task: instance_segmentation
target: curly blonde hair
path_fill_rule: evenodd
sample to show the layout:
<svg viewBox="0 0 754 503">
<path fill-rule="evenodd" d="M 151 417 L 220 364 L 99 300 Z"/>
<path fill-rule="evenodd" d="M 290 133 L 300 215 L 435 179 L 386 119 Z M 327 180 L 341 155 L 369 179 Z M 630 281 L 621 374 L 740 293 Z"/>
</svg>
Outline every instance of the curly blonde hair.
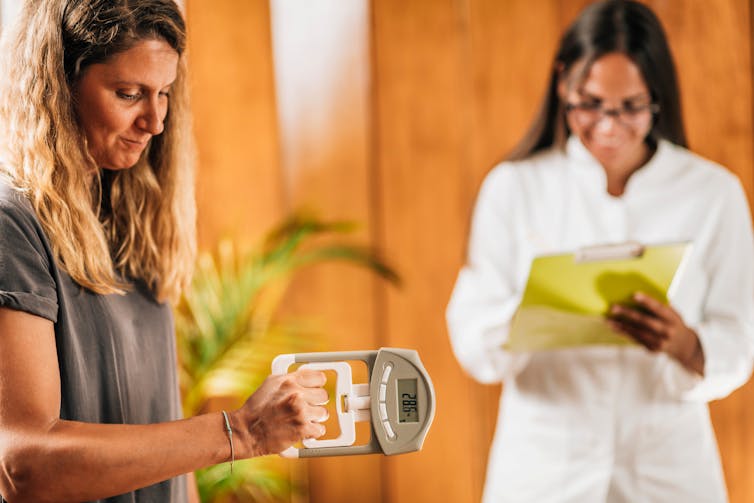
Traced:
<svg viewBox="0 0 754 503">
<path fill-rule="evenodd" d="M 144 280 L 158 300 L 176 300 L 191 278 L 196 250 L 196 225 L 194 193 L 194 156 L 188 100 L 185 58 L 185 25 L 177 5 L 171 0 L 27 0 L 18 21 L 4 37 L 0 74 L 0 174 L 29 198 L 47 235 L 60 266 L 81 286 L 101 294 L 125 293 L 131 280 Z M 72 88 L 85 69 L 148 39 L 163 39 L 180 55 L 176 82 L 171 87 L 169 108 L 162 134 L 154 137 L 136 165 L 126 170 L 101 171 L 88 151 L 86 139 L 74 111 Z"/>
</svg>

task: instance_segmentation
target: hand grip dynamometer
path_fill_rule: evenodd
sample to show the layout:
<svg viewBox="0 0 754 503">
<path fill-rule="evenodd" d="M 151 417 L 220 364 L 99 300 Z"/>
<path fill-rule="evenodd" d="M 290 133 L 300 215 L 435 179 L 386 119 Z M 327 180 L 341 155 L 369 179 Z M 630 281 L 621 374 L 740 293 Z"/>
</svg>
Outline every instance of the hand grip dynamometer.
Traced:
<svg viewBox="0 0 754 503">
<path fill-rule="evenodd" d="M 382 348 L 376 351 L 330 352 L 289 354 L 280 355 L 272 361 L 272 374 L 286 374 L 292 365 L 301 363 L 301 367 L 317 370 L 331 370 L 336 372 L 335 402 L 341 435 L 332 439 L 307 439 L 303 441 L 304 448 L 290 447 L 280 454 L 285 457 L 308 457 L 335 456 L 380 453 L 390 455 L 406 453 L 420 450 L 435 414 L 435 395 L 431 380 L 415 350 L 395 348 Z M 348 361 L 365 361 L 368 372 L 368 383 L 356 384 L 352 383 L 352 370 Z M 371 437 L 368 443 L 354 446 L 356 421 L 369 421 L 371 425 Z"/>
</svg>

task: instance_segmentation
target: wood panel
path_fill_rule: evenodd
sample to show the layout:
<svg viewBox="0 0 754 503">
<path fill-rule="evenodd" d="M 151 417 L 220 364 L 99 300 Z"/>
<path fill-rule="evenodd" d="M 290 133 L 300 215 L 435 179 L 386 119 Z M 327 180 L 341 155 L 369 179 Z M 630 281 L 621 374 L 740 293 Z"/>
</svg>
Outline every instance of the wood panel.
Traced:
<svg viewBox="0 0 754 503">
<path fill-rule="evenodd" d="M 186 0 L 193 111 L 198 153 L 197 191 L 199 242 L 201 249 L 212 248 L 222 236 L 254 242 L 283 216 L 284 194 L 279 163 L 276 110 L 272 61 L 269 8 L 267 0 L 254 0 L 239 2 L 232 0 L 201 1 Z"/>
<path fill-rule="evenodd" d="M 751 18 L 749 0 L 715 0 L 713 9 L 709 2 L 696 1 L 686 3 L 681 10 L 671 2 L 655 0 L 648 2 L 662 20 L 675 58 L 680 81 L 682 105 L 689 143 L 692 150 L 725 166 L 738 175 L 751 199 L 754 178 L 752 130 Z"/>
<path fill-rule="evenodd" d="M 433 379 L 437 395 L 437 414 L 423 451 L 386 460 L 385 500 L 392 503 L 443 501 L 463 502 L 478 500 L 479 495 L 469 450 L 474 444 L 475 408 L 471 401 L 471 383 L 453 359 L 445 329 L 444 312 L 461 259 L 468 210 L 463 197 L 471 145 L 471 83 L 469 77 L 468 2 L 425 0 L 407 2 L 400 0 L 373 1 L 374 87 L 375 91 L 377 180 L 380 212 L 379 231 L 381 245 L 396 261 L 406 280 L 402 291 L 387 291 L 386 332 L 390 345 L 417 349 Z"/>
<path fill-rule="evenodd" d="M 444 310 L 464 255 L 470 214 L 481 178 L 519 139 L 537 109 L 559 34 L 588 1 L 527 2 L 523 0 L 348 0 L 275 0 L 272 31 L 268 1 L 188 1 L 193 92 L 200 160 L 199 182 L 200 236 L 205 245 L 230 232 L 254 237 L 289 209 L 307 205 L 326 218 L 351 218 L 366 224 L 357 239 L 377 243 L 405 277 L 405 287 L 397 291 L 374 280 L 370 275 L 340 266 L 328 267 L 302 278 L 289 302 L 291 312 L 317 316 L 321 328 L 331 334 L 330 349 L 355 349 L 390 345 L 417 348 L 433 377 L 438 397 L 437 416 L 423 452 L 394 458 L 375 456 L 317 460 L 310 463 L 311 503 L 358 501 L 389 503 L 442 501 L 479 502 L 488 450 L 494 428 L 499 387 L 482 387 L 465 376 L 452 355 L 444 323 Z M 683 1 L 651 0 L 666 27 L 677 62 L 690 142 L 694 150 L 729 167 L 741 177 L 751 201 L 754 178 L 752 134 L 751 0 Z M 754 447 L 754 389 L 751 384 L 711 407 L 732 502 L 754 501 L 754 479 L 749 478 Z"/>
<path fill-rule="evenodd" d="M 459 19 L 454 30 L 471 39 L 474 81 L 470 88 L 474 98 L 473 105 L 461 101 L 462 106 L 472 106 L 470 121 L 471 126 L 469 164 L 466 169 L 467 178 L 458 181 L 465 211 L 470 207 L 469 188 L 475 188 L 485 171 L 520 135 L 528 122 L 526 107 L 532 115 L 541 94 L 532 83 L 543 82 L 558 34 L 588 2 L 577 0 L 542 7 L 542 12 L 534 12 L 528 4 L 518 11 L 512 2 L 500 3 L 469 2 L 472 22 L 470 29 Z M 674 22 L 672 16 L 666 16 L 677 4 L 657 1 L 655 7 L 667 26 L 671 44 L 683 46 L 686 50 L 676 54 L 684 97 L 683 102 L 692 149 L 728 166 L 740 176 L 751 198 L 751 90 L 748 5 L 738 2 L 722 5 L 716 16 L 722 23 L 711 36 L 698 28 L 709 12 L 709 4 L 696 3 L 682 14 L 696 19 Z M 752 498 L 747 477 L 746 453 L 752 453 L 752 447 L 741 441 L 751 424 L 747 386 L 730 398 L 712 407 L 729 485 L 732 501 L 748 501 Z M 482 478 L 478 456 L 480 447 L 489 443 L 495 409 L 489 403 L 497 400 L 494 388 L 486 404 L 483 400 L 469 410 L 472 416 L 488 418 L 481 432 L 472 442 L 473 485 Z M 447 88 L 434 81 L 414 83 L 404 72 L 390 76 L 400 80 L 402 86 L 421 87 L 426 95 L 446 111 L 446 121 L 454 122 L 466 114 L 441 103 Z M 434 42 L 437 51 L 449 51 L 452 55 L 434 56 L 431 62 L 437 66 L 453 67 L 452 53 L 460 49 L 451 43 L 453 38 L 449 30 L 444 43 Z M 411 125 L 419 123 L 415 109 L 411 112 L 379 112 L 381 121 L 399 121 L 403 113 Z M 709 75 L 734 75 L 721 93 L 710 93 Z M 421 50 L 407 47 L 418 42 L 391 33 L 390 37 L 403 47 L 403 60 Z M 426 156 L 420 145 L 401 145 L 405 150 L 402 155 L 415 161 Z M 420 37 L 432 40 L 435 14 L 426 14 Z M 715 59 L 711 66 L 700 60 L 706 51 L 713 59 L 715 54 L 725 53 L 727 57 Z M 741 107 L 721 113 L 731 96 L 735 96 Z M 422 106 L 397 100 L 391 104 L 396 108 Z M 433 427 L 433 435 L 447 435 L 441 424 Z M 471 396 L 484 396 L 484 392 L 471 384 Z M 404 19 L 412 13 L 405 9 L 400 12 L 403 26 L 411 21 Z M 485 51 L 494 55 L 484 62 L 477 61 Z M 708 106 L 695 106 L 709 94 L 715 95 L 706 99 Z M 430 78 L 443 73 L 443 68 L 434 68 Z M 385 91 L 382 81 L 378 80 L 377 93 Z M 446 146 L 449 155 L 458 155 L 458 151 Z M 452 162 L 437 163 L 438 171 Z M 540 35 L 539 40 L 525 37 L 532 33 Z M 400 89 L 404 95 L 411 95 L 412 89 Z M 724 47 L 737 47 L 737 51 L 725 51 Z M 413 130 L 404 131 L 403 136 L 410 137 Z M 377 57 L 378 68 L 384 68 L 382 61 Z M 685 62 L 694 62 L 688 71 Z M 694 66 L 704 69 L 694 74 Z M 462 47 L 469 42 L 462 40 L 458 42 Z M 384 182 L 393 191 L 392 182 Z M 474 502 L 478 492 L 474 486 Z M 392 175 L 380 173 L 385 179 Z M 390 322 L 400 325 L 402 320 Z"/>
<path fill-rule="evenodd" d="M 276 0 L 271 6 L 276 89 L 279 123 L 281 170 L 284 180 L 287 205 L 290 209 L 307 209 L 326 219 L 351 220 L 361 224 L 361 231 L 348 239 L 365 244 L 372 243 L 372 200 L 369 181 L 370 154 L 369 65 L 369 21 L 367 0 L 319 0 Z M 340 264 L 321 265 L 301 275 L 294 283 L 286 301 L 288 314 L 315 322 L 315 330 L 327 335 L 325 349 L 329 351 L 375 349 L 382 345 L 376 327 L 379 323 L 374 296 L 377 281 L 373 274 Z M 375 455 L 354 457 L 316 458 L 308 461 L 310 502 L 380 502 L 382 497 L 381 459 Z M 366 442 L 368 435 L 357 442 Z"/>
</svg>

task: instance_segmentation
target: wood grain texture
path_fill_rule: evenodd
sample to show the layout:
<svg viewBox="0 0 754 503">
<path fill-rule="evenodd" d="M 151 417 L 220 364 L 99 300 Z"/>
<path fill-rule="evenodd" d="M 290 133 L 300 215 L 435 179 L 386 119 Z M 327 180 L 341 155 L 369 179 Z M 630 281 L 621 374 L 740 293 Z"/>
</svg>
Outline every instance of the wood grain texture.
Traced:
<svg viewBox="0 0 754 503">
<path fill-rule="evenodd" d="M 347 220 L 357 222 L 361 229 L 347 240 L 366 245 L 372 242 L 372 200 L 369 183 L 371 120 L 369 107 L 370 77 L 368 1 L 364 0 L 319 0 L 278 0 L 271 4 L 276 90 L 278 109 L 281 167 L 285 185 L 286 204 L 289 209 L 313 211 L 326 220 Z M 320 351 L 375 349 L 381 345 L 374 294 L 378 280 L 370 273 L 342 264 L 327 264 L 306 271 L 295 280 L 286 299 L 286 315 L 312 321 L 315 330 L 326 335 L 326 344 Z M 381 459 L 376 456 L 353 457 L 315 458 L 308 461 L 310 502 L 345 503 L 358 500 L 367 503 L 382 501 Z M 358 442 L 367 442 L 367 436 Z"/>
<path fill-rule="evenodd" d="M 429 182 L 416 172 L 417 165 L 432 157 L 415 138 L 423 139 L 428 131 L 448 139 L 442 148 L 449 160 L 432 162 L 443 178 L 456 181 L 461 209 L 467 216 L 474 201 L 471 196 L 486 170 L 519 138 L 538 105 L 559 33 L 588 2 L 580 0 L 546 4 L 524 4 L 475 1 L 434 5 L 432 13 L 424 11 L 421 30 L 410 25 L 414 11 L 404 6 L 400 10 L 401 20 L 389 25 L 402 31 L 382 37 L 401 47 L 398 61 L 383 61 L 378 55 L 385 45 L 377 39 L 377 67 L 398 72 L 376 82 L 378 96 L 390 96 L 391 109 L 383 110 L 384 102 L 377 102 L 382 131 L 389 128 L 390 147 L 390 162 L 379 163 L 384 190 L 393 192 L 398 184 L 410 186 L 410 177 L 416 178 L 415 187 L 433 186 L 433 194 L 445 194 L 438 182 Z M 683 10 L 674 2 L 656 2 L 656 8 L 665 25 L 675 51 L 680 76 L 684 109 L 691 146 L 701 154 L 727 166 L 739 176 L 751 199 L 751 123 L 750 12 L 744 2 L 729 2 L 713 15 L 718 22 L 700 27 L 715 9 L 707 3 L 688 3 Z M 749 477 L 751 449 L 746 440 L 751 423 L 749 385 L 712 407 L 732 502 L 752 500 Z M 472 400 L 469 414 L 477 419 L 474 429 L 478 434 L 470 439 L 473 492 L 468 501 L 477 501 L 484 467 L 479 461 L 492 437 L 497 389 L 486 390 L 472 384 L 469 388 Z M 432 98 L 436 113 L 445 115 L 445 123 L 456 124 L 460 121 L 472 132 L 468 135 L 437 124 L 443 117 L 423 122 L 422 100 Z M 459 70 L 472 76 L 472 81 L 455 84 L 470 93 L 471 101 L 455 96 L 453 72 Z M 420 46 L 429 43 L 435 50 L 447 53 L 432 57 L 433 69 L 420 68 L 425 57 Z M 457 21 L 445 21 L 448 32 L 443 38 L 434 34 L 438 17 L 450 11 Z M 410 174 L 392 175 L 381 170 L 411 159 Z M 710 89 L 710 74 L 730 76 L 723 89 Z M 386 199 L 385 221 L 390 222 L 390 207 L 406 206 L 406 201 Z M 452 430 L 439 423 L 433 429 L 433 435 L 445 435 Z M 463 223 L 444 229 L 448 237 L 464 227 Z M 384 16 L 398 15 L 398 9 L 375 9 Z M 465 158 L 460 178 L 452 161 Z M 397 328 L 407 322 L 399 315 L 390 318 Z M 467 148 L 454 146 L 458 137 L 468 140 Z M 412 206 L 421 206 L 422 195 L 418 194 Z M 458 63 L 458 50 L 467 57 L 463 63 Z M 703 63 L 705 53 L 715 60 L 710 64 Z M 735 95 L 736 106 L 723 104 Z M 412 77 L 411 67 L 424 79 Z M 404 124 L 398 124 L 401 114 L 407 118 Z M 447 237 L 444 246 L 453 246 Z M 401 492 L 397 486 L 390 495 Z M 431 228 L 425 235 L 432 239 Z M 419 134 L 413 128 L 423 128 Z"/>
<path fill-rule="evenodd" d="M 374 86 L 375 91 L 377 179 L 381 212 L 379 233 L 381 246 L 397 263 L 405 278 L 403 290 L 387 292 L 386 331 L 390 345 L 417 349 L 433 379 L 437 395 L 437 415 L 422 452 L 386 459 L 386 502 L 474 501 L 479 495 L 471 461 L 474 431 L 476 425 L 470 393 L 471 382 L 460 369 L 451 352 L 445 328 L 444 311 L 461 260 L 467 215 L 463 186 L 467 184 L 471 134 L 471 101 L 468 44 L 469 16 L 467 2 L 424 0 L 414 1 L 387 0 L 373 2 Z"/>
<path fill-rule="evenodd" d="M 749 0 L 716 0 L 712 2 L 690 1 L 681 10 L 671 2 L 656 0 L 648 3 L 663 21 L 675 60 L 680 82 L 682 105 L 690 148 L 696 152 L 725 166 L 739 176 L 751 201 L 754 178 L 752 135 L 752 120 L 751 17 Z"/>
<path fill-rule="evenodd" d="M 194 106 L 200 158 L 199 185 L 200 235 L 204 244 L 230 232 L 254 237 L 292 207 L 309 206 L 326 218 L 352 218 L 365 224 L 356 239 L 376 244 L 404 276 L 404 287 L 396 291 L 363 272 L 335 264 L 301 278 L 288 302 L 290 314 L 314 315 L 322 330 L 331 333 L 330 350 L 399 346 L 417 348 L 434 380 L 438 398 L 437 416 L 422 452 L 403 456 L 320 459 L 309 463 L 310 502 L 419 503 L 441 501 L 474 503 L 480 500 L 488 448 L 494 431 L 500 387 L 479 386 L 467 377 L 452 356 L 443 314 L 458 270 L 464 260 L 469 220 L 480 181 L 522 135 L 539 105 L 560 33 L 589 1 L 463 0 L 364 0 L 274 3 L 288 19 L 272 31 L 268 1 L 188 1 Z M 729 168 L 740 177 L 751 202 L 754 189 L 751 0 L 648 0 L 663 22 L 676 59 L 688 136 L 693 150 Z M 754 502 L 754 385 L 750 384 L 711 406 L 732 503 Z M 304 28 L 312 39 L 291 53 L 302 62 L 274 60 L 272 39 L 291 44 L 300 43 Z M 296 65 L 310 65 L 308 72 L 295 72 Z M 286 33 L 286 26 L 297 26 L 298 33 Z"/>
<path fill-rule="evenodd" d="M 197 190 L 199 244 L 202 249 L 212 248 L 223 237 L 235 237 L 252 243 L 282 217 L 284 202 L 283 182 L 279 161 L 276 107 L 272 61 L 269 7 L 266 0 L 254 0 L 239 2 L 232 0 L 203 1 L 187 0 L 188 50 L 192 91 L 192 100 L 198 155 Z"/>
</svg>

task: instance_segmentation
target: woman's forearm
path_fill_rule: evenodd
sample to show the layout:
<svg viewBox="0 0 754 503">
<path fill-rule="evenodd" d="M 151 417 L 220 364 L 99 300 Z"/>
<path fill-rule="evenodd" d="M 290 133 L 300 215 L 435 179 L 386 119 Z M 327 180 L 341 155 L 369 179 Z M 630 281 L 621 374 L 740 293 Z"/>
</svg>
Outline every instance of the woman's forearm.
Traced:
<svg viewBox="0 0 754 503">
<path fill-rule="evenodd" d="M 30 502 L 87 501 L 120 494 L 143 487 L 210 465 L 231 460 L 230 441 L 222 414 L 214 413 L 177 421 L 147 425 L 111 425 L 36 418 L 21 420 L 22 413 L 18 412 L 0 428 L 0 494 L 13 503 Z M 327 409 L 321 406 L 328 398 L 325 373 L 313 370 L 299 369 L 291 374 L 269 376 L 240 409 L 230 412 L 229 420 L 233 433 L 234 459 L 277 453 L 303 439 L 321 437 L 326 431 L 321 423 L 327 419 Z"/>
<path fill-rule="evenodd" d="M 230 459 L 230 446 L 220 412 L 172 422 L 147 425 L 116 425 L 61 421 L 54 422 L 48 430 L 3 431 L 0 435 L 0 443 L 4 444 L 0 475 L 5 498 L 13 502 L 32 501 L 36 503 L 64 501 L 89 501 L 120 494 Z M 247 455 L 241 445 L 235 445 L 237 456 Z"/>
<path fill-rule="evenodd" d="M 0 354 L 4 358 L 0 370 L 0 494 L 13 503 L 25 502 L 86 501 L 117 495 L 230 459 L 230 445 L 222 413 L 213 413 L 178 421 L 146 425 L 100 424 L 62 420 L 58 416 L 61 406 L 61 385 L 52 322 L 26 313 L 0 308 Z M 316 438 L 324 434 L 324 428 L 320 423 L 326 419 L 327 409 L 318 405 L 327 402 L 326 375 L 318 371 L 299 369 L 289 374 L 268 377 L 241 408 L 230 413 L 235 459 L 279 452 L 305 438 Z"/>
</svg>

